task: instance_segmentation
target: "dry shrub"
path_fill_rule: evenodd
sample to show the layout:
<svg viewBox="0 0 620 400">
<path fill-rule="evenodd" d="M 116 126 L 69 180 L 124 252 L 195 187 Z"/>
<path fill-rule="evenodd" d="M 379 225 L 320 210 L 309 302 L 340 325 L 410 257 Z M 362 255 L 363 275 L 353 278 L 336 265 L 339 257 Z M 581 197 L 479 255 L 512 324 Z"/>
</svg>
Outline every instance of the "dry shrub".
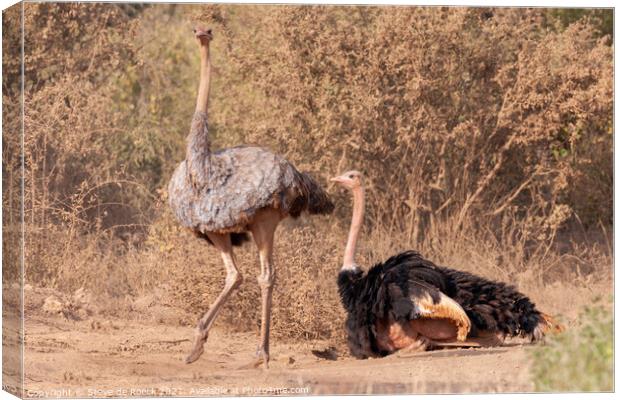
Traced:
<svg viewBox="0 0 620 400">
<path fill-rule="evenodd" d="M 330 228 L 324 225 L 293 223 L 280 227 L 275 248 L 276 286 L 274 293 L 272 331 L 276 337 L 315 338 L 328 338 L 338 331 L 344 318 L 340 310 L 335 278 L 337 273 L 341 241 L 327 232 Z M 159 238 L 167 250 L 157 257 L 161 269 L 165 269 L 170 275 L 168 290 L 172 305 L 185 310 L 198 318 L 205 312 L 222 290 L 225 274 L 220 256 L 215 249 L 198 240 L 189 232 L 184 232 L 172 240 L 167 236 Z M 228 325 L 243 330 L 259 330 L 261 297 L 257 279 L 260 269 L 256 248 L 252 245 L 247 245 L 235 251 L 238 266 L 244 281 L 223 308 L 218 324 Z M 317 230 L 324 231 L 324 235 L 317 234 Z M 152 238 L 151 243 L 157 243 L 157 239 Z M 156 245 L 149 251 L 157 251 Z M 162 227 L 163 219 L 157 224 Z"/>
<path fill-rule="evenodd" d="M 177 30 L 172 32 L 166 22 L 174 13 L 174 7 L 167 7 L 154 18 L 139 5 L 114 6 L 102 4 L 26 4 L 24 10 L 25 39 L 24 124 L 24 193 L 23 200 L 26 237 L 26 275 L 34 282 L 50 286 L 65 281 L 67 264 L 77 265 L 92 252 L 110 252 L 122 257 L 125 245 L 136 245 L 144 239 L 150 223 L 156 215 L 157 193 L 166 183 L 174 160 L 181 158 L 185 128 L 182 122 L 191 118 L 191 98 L 181 95 L 190 78 L 180 66 L 192 67 L 191 57 L 181 48 L 173 48 L 166 53 L 163 62 L 154 34 L 174 45 L 175 37 L 188 45 L 183 34 Z M 19 57 L 4 59 L 5 83 L 3 87 L 5 133 L 3 137 L 4 221 L 5 227 L 19 225 L 21 207 L 20 172 L 21 165 L 20 70 Z M 5 19 L 9 34 L 3 37 L 8 50 L 20 54 L 19 7 L 13 7 Z M 17 273 L 19 257 L 12 257 L 15 267 Z M 138 25 L 137 13 L 143 17 Z"/>
<path fill-rule="evenodd" d="M 542 11 L 518 9 L 384 8 L 279 7 L 270 11 L 259 37 L 262 44 L 236 48 L 237 69 L 262 92 L 271 111 L 267 117 L 246 118 L 246 142 L 267 142 L 321 177 L 349 167 L 364 170 L 374 187 L 370 221 L 386 220 L 419 242 L 431 223 L 446 221 L 459 227 L 467 220 L 484 218 L 487 226 L 495 226 L 506 215 L 534 240 L 546 240 L 553 232 L 546 220 L 556 217 L 558 227 L 587 203 L 575 196 L 566 201 L 580 172 L 579 152 L 597 142 L 610 143 L 612 92 L 611 48 L 585 24 L 577 23 L 560 33 L 544 32 Z M 611 221 L 611 199 L 600 196 L 595 218 L 583 222 L 592 225 Z M 601 148 L 605 170 L 610 171 L 612 153 Z M 596 186 L 611 188 L 610 177 L 601 177 Z M 244 42 L 252 32 L 234 40 Z"/>
<path fill-rule="evenodd" d="M 19 275 L 20 265 L 21 231 L 19 211 L 21 207 L 20 196 L 20 162 L 19 157 L 20 151 L 19 138 L 21 131 L 19 120 L 21 108 L 19 93 L 19 60 L 21 52 L 16 42 L 20 39 L 21 26 L 18 8 L 13 7 L 3 11 L 2 25 L 3 31 L 2 41 L 3 55 L 2 59 L 3 73 L 2 122 L 2 171 L 3 187 L 2 200 L 3 218 L 2 250 L 3 286 L 15 281 Z"/>
<path fill-rule="evenodd" d="M 197 6 L 27 3 L 26 8 L 24 219 L 26 223 L 26 278 L 29 283 L 72 292 L 84 286 L 96 296 L 104 312 L 120 316 L 136 297 L 150 295 L 159 287 L 166 295 L 157 300 L 193 314 L 180 322 L 188 323 L 205 311 L 223 287 L 224 270 L 217 252 L 179 227 L 167 210 L 165 187 L 173 169 L 183 157 L 197 86 L 198 57 L 190 30 L 192 21 L 215 25 L 213 93 L 209 121 L 215 147 L 255 142 L 280 153 L 321 181 L 352 167 L 367 174 L 368 212 L 359 259 L 366 267 L 404 249 L 415 248 L 434 261 L 514 283 L 544 305 L 559 306 L 549 311 L 568 312 L 576 303 L 545 302 L 546 289 L 559 282 L 587 299 L 594 285 L 603 285 L 611 274 L 612 174 L 612 46 L 588 20 L 580 20 L 562 29 L 549 29 L 549 13 L 542 9 L 513 9 L 390 7 Z M 277 286 L 274 297 L 274 335 L 291 338 L 342 338 L 342 313 L 334 284 L 350 215 L 348 194 L 330 189 L 338 206 L 336 216 L 286 223 L 279 230 L 276 252 Z M 5 279 L 17 277 L 19 263 L 21 144 L 18 56 L 3 58 L 3 188 Z M 239 249 L 237 256 L 245 281 L 223 310 L 219 323 L 243 329 L 258 329 L 260 294 L 255 278 L 259 261 L 252 245 Z M 5 12 L 3 46 L 9 54 L 20 54 L 18 7 Z"/>
</svg>

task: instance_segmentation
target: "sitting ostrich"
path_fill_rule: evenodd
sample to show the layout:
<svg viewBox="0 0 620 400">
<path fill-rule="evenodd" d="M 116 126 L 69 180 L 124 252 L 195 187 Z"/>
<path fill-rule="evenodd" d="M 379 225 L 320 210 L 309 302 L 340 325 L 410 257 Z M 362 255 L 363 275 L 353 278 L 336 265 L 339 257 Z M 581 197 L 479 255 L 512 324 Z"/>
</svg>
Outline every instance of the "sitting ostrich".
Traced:
<svg viewBox="0 0 620 400">
<path fill-rule="evenodd" d="M 343 265 L 338 277 L 338 285 L 342 303 L 348 314 L 346 325 L 348 344 L 352 354 L 359 358 L 384 356 L 399 350 L 420 351 L 437 347 L 456 346 L 468 347 L 501 345 L 506 337 L 521 336 L 539 340 L 549 331 L 559 331 L 563 328 L 556 324 L 551 317 L 537 310 L 534 304 L 524 295 L 504 283 L 491 281 L 466 272 L 437 266 L 414 251 L 406 251 L 372 267 L 365 275 L 355 261 L 356 244 L 363 221 L 365 196 L 362 173 L 351 171 L 331 179 L 352 191 L 353 198 L 353 217 L 345 250 Z"/>
<path fill-rule="evenodd" d="M 300 172 L 287 160 L 261 147 L 241 146 L 215 151 L 211 150 L 208 132 L 207 116 L 211 71 L 209 48 L 213 32 L 197 26 L 193 32 L 199 45 L 201 62 L 199 87 L 196 107 L 187 141 L 186 159 L 180 163 L 174 172 L 168 187 L 170 205 L 179 222 L 219 250 L 227 273 L 224 288 L 208 311 L 198 322 L 192 350 L 185 361 L 189 363 L 196 361 L 203 352 L 208 333 L 222 306 L 243 280 L 237 268 L 232 248 L 248 239 L 247 233 L 251 232 L 259 252 L 261 271 L 258 277 L 262 299 L 261 338 L 257 354 L 257 365 L 262 362 L 267 369 L 269 358 L 269 343 L 270 313 L 275 274 L 272 256 L 274 233 L 279 222 L 289 216 L 296 218 L 304 211 L 314 214 L 327 214 L 333 210 L 333 206 L 325 191 L 309 176 Z"/>
</svg>

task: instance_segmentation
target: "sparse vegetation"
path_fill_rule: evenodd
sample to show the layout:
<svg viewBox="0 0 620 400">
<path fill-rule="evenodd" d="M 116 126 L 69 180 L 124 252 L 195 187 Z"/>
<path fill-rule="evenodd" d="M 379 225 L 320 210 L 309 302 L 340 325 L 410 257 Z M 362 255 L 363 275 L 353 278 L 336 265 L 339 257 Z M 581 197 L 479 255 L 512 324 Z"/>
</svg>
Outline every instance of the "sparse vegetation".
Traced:
<svg viewBox="0 0 620 400">
<path fill-rule="evenodd" d="M 71 293 L 82 287 L 93 293 L 107 313 L 123 313 L 119 303 L 163 286 L 169 302 L 197 315 L 205 310 L 220 290 L 225 276 L 217 253 L 180 228 L 167 210 L 165 187 L 174 167 L 182 158 L 196 91 L 198 66 L 190 20 L 215 26 L 211 127 L 215 147 L 257 142 L 283 155 L 327 185 L 327 177 L 354 167 L 369 176 L 368 209 L 361 259 L 366 266 L 399 250 L 415 248 L 432 260 L 514 283 L 553 312 L 572 312 L 577 300 L 559 301 L 562 292 L 599 284 L 608 291 L 611 277 L 613 53 L 611 39 L 583 18 L 567 22 L 562 29 L 550 29 L 549 18 L 555 18 L 544 9 L 313 7 L 214 5 L 161 5 L 128 7 L 112 4 L 26 3 L 26 28 L 24 217 L 26 225 L 26 282 Z M 279 285 L 274 294 L 273 334 L 287 338 L 342 338 L 343 319 L 335 284 L 350 211 L 348 197 L 331 188 L 337 204 L 337 216 L 283 225 L 276 251 Z M 3 47 L 16 57 L 3 57 L 3 174 L 4 280 L 11 281 L 19 272 L 20 192 L 19 20 L 16 7 L 4 13 Z M 233 325 L 239 330 L 257 329 L 257 259 L 247 248 L 237 253 L 245 280 L 216 323 Z"/>
<path fill-rule="evenodd" d="M 599 303 L 586 307 L 580 316 L 578 325 L 572 329 L 558 336 L 549 338 L 547 345 L 534 350 L 533 372 L 536 391 L 567 392 L 609 392 L 613 390 L 613 319 L 608 304 L 603 305 Z"/>
</svg>

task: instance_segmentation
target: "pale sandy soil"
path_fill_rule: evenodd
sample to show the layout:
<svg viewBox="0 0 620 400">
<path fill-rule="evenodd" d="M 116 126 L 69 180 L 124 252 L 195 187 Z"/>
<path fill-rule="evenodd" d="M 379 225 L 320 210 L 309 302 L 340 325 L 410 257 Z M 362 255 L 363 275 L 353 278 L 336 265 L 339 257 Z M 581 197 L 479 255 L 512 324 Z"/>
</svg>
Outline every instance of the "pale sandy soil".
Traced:
<svg viewBox="0 0 620 400">
<path fill-rule="evenodd" d="M 399 354 L 381 359 L 357 360 L 340 351 L 336 361 L 318 358 L 311 350 L 323 350 L 333 343 L 320 341 L 288 342 L 281 340 L 272 340 L 272 360 L 269 370 L 256 369 L 248 365 L 253 359 L 258 337 L 252 333 L 229 332 L 222 327 L 215 326 L 209 339 L 205 353 L 195 364 L 187 365 L 182 361 L 190 346 L 194 328 L 180 325 L 174 311 L 157 306 L 142 318 L 113 318 L 96 315 L 75 319 L 41 310 L 41 301 L 49 293 L 42 293 L 37 301 L 26 303 L 25 395 L 29 397 L 69 397 L 194 396 L 290 394 L 385 393 L 460 393 L 483 392 L 520 392 L 533 390 L 529 370 L 529 346 L 515 345 L 490 349 L 454 349 L 412 354 Z"/>
<path fill-rule="evenodd" d="M 463 349 L 443 350 L 413 355 L 401 355 L 369 360 L 357 360 L 346 357 L 333 361 L 318 358 L 311 353 L 312 348 L 323 349 L 326 344 L 319 342 L 290 344 L 274 341 L 269 372 L 246 365 L 252 360 L 257 338 L 253 334 L 227 333 L 218 328 L 212 333 L 205 355 L 194 364 L 186 365 L 181 360 L 190 347 L 192 328 L 119 321 L 94 329 L 89 322 L 80 322 L 69 325 L 48 318 L 34 317 L 28 322 L 25 364 L 26 374 L 25 391 L 32 396 L 52 397 L 56 394 L 66 397 L 76 396 L 155 395 L 177 394 L 182 396 L 224 394 L 254 394 L 261 390 L 308 388 L 309 394 L 349 393 L 496 392 L 532 390 L 528 372 L 528 363 L 525 346 L 519 346 L 489 349 Z"/>
</svg>

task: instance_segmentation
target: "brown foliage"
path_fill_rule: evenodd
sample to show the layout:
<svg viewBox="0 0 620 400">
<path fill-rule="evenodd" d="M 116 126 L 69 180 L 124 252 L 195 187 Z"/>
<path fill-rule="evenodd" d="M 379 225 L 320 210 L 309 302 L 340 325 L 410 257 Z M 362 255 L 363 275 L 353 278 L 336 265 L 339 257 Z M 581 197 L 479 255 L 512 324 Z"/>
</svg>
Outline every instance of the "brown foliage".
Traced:
<svg viewBox="0 0 620 400">
<path fill-rule="evenodd" d="M 391 8 L 370 11 L 366 8 L 282 7 L 270 13 L 260 40 L 251 50 L 238 46 L 238 69 L 268 97 L 269 120 L 246 130 L 246 141 L 257 142 L 272 137 L 271 144 L 325 177 L 336 171 L 353 167 L 365 171 L 374 186 L 371 220 L 389 220 L 397 231 L 408 231 L 418 242 L 432 220 L 452 220 L 459 228 L 467 218 L 483 216 L 492 224 L 506 216 L 520 215 L 516 222 L 525 221 L 536 231 L 546 230 L 540 222 L 568 207 L 567 215 L 586 206 L 570 189 L 581 173 L 578 152 L 610 139 L 611 91 L 611 48 L 595 37 L 591 27 L 579 23 L 560 33 L 541 32 L 542 11 L 499 9 L 490 11 L 477 9 Z M 611 198 L 600 197 L 598 218 L 611 223 Z M 598 146 L 606 163 L 611 163 L 611 153 Z M 611 187 L 608 179 L 602 186 Z"/>
</svg>

